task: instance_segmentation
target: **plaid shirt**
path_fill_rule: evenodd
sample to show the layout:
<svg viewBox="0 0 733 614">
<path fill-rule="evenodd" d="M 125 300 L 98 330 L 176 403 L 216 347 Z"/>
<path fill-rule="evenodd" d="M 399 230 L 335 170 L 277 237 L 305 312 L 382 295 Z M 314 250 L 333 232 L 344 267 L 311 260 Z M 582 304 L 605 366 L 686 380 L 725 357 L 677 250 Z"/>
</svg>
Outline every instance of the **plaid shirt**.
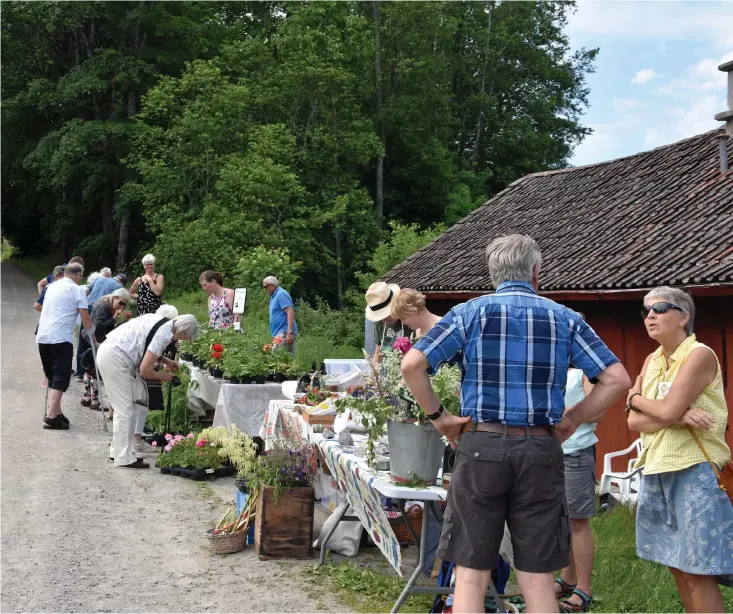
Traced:
<svg viewBox="0 0 733 614">
<path fill-rule="evenodd" d="M 564 395 L 568 369 L 573 366 L 582 370 L 588 378 L 593 378 L 618 360 L 579 314 L 536 293 L 527 282 L 504 282 L 494 294 L 480 297 L 456 306 L 414 346 L 426 356 L 432 373 L 443 363 L 457 360 L 462 371 L 461 403 L 462 415 L 483 422 L 498 422 L 510 425 L 545 425 L 559 423 L 565 408 Z"/>
</svg>

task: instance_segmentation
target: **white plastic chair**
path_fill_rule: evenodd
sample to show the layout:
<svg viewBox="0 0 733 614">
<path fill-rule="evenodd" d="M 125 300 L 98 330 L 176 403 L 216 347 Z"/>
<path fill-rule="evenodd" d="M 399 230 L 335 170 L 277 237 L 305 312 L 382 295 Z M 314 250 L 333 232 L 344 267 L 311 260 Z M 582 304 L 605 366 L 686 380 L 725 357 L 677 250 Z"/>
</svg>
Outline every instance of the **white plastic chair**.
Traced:
<svg viewBox="0 0 733 614">
<path fill-rule="evenodd" d="M 608 453 L 604 457 L 604 468 L 600 483 L 599 496 L 607 493 L 611 493 L 611 486 L 614 485 L 618 488 L 618 495 L 623 503 L 635 503 L 639 490 L 643 468 L 633 469 L 633 466 L 636 460 L 640 455 L 642 450 L 642 442 L 640 438 L 632 443 L 628 448 L 620 451 Z M 636 450 L 636 457 L 629 460 L 626 472 L 616 472 L 612 471 L 612 459 L 632 454 Z"/>
</svg>

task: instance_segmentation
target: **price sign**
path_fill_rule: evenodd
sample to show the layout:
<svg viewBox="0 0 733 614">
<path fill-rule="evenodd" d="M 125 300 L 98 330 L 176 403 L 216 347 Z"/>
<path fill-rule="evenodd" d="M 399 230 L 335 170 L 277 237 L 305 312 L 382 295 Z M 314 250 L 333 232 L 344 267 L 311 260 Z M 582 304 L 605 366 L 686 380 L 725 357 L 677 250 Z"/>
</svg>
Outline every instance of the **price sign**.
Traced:
<svg viewBox="0 0 733 614">
<path fill-rule="evenodd" d="M 247 288 L 236 288 L 234 293 L 233 314 L 236 315 L 244 315 L 246 308 L 246 304 Z"/>
</svg>

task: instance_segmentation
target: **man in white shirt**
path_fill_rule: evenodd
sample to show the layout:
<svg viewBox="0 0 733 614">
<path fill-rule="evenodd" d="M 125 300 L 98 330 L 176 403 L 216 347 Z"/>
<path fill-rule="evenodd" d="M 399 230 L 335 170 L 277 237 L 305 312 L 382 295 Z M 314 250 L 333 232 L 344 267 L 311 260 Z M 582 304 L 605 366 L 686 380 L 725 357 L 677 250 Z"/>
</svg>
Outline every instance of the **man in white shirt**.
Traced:
<svg viewBox="0 0 733 614">
<path fill-rule="evenodd" d="M 91 323 L 86 296 L 78 284 L 83 278 L 84 270 L 82 264 L 74 263 L 66 266 L 63 278 L 48 286 L 45 297 L 36 339 L 45 374 L 48 381 L 49 395 L 49 403 L 44 421 L 44 429 L 64 430 L 69 429 L 70 423 L 61 410 L 61 400 L 70 383 L 73 357 L 73 334 L 77 319 L 80 316 L 83 328 L 91 328 Z"/>
</svg>

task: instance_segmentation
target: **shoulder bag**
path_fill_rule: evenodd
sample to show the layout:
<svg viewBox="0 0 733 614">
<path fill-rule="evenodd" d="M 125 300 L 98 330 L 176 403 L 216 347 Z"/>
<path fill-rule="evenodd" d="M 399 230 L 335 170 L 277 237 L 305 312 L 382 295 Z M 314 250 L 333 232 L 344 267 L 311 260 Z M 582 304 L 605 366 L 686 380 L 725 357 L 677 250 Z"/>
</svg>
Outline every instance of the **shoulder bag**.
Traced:
<svg viewBox="0 0 733 614">
<path fill-rule="evenodd" d="M 689 426 L 687 427 L 710 466 L 714 473 L 718 482 L 720 489 L 724 491 L 727 495 L 733 505 L 733 462 L 730 462 L 720 471 L 715 463 L 711 459 L 694 429 Z"/>
<path fill-rule="evenodd" d="M 136 402 L 139 404 L 146 405 L 149 411 L 161 411 L 165 409 L 162 387 L 162 382 L 155 380 L 150 380 L 146 379 L 140 375 L 140 379 L 144 385 L 147 399 Z M 152 328 L 148 334 L 145 342 L 145 346 L 143 352 L 143 359 L 148 348 L 159 328 L 170 320 L 167 318 L 161 318 Z"/>
</svg>

